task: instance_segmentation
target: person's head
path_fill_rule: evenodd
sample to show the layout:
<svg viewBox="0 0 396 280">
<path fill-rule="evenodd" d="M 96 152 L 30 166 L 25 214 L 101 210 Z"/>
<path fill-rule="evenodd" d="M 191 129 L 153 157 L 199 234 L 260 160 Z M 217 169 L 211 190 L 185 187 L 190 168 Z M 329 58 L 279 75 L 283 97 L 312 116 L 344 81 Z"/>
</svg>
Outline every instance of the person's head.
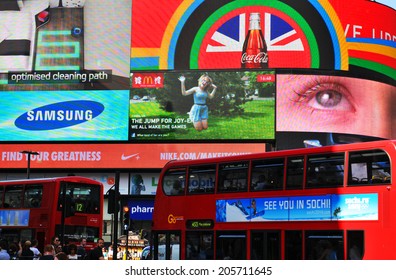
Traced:
<svg viewBox="0 0 396 280">
<path fill-rule="evenodd" d="M 198 81 L 198 86 L 202 88 L 206 88 L 212 84 L 213 82 L 213 81 L 207 74 L 203 74 L 203 76 L 202 74 Z"/>
<path fill-rule="evenodd" d="M 143 179 L 141 175 L 140 174 L 136 174 L 134 175 L 133 175 L 131 180 L 132 182 L 132 184 L 137 185 L 139 185 L 143 184 Z"/>
<path fill-rule="evenodd" d="M 58 253 L 63 251 L 63 250 L 61 245 L 57 245 L 56 247 L 55 245 L 55 253 Z"/>
<path fill-rule="evenodd" d="M 80 241 L 80 245 L 84 247 L 85 245 L 86 247 L 86 242 L 87 242 L 86 238 L 81 238 Z"/>
<path fill-rule="evenodd" d="M 9 252 L 12 253 L 16 253 L 18 251 L 19 247 L 17 243 L 13 242 L 12 241 L 9 245 Z"/>
<path fill-rule="evenodd" d="M 8 250 L 8 242 L 5 240 L 0 240 L 0 250 Z"/>
<path fill-rule="evenodd" d="M 55 253 L 54 246 L 51 244 L 47 244 L 44 248 L 44 254 L 54 255 Z"/>
<path fill-rule="evenodd" d="M 104 239 L 100 238 L 99 237 L 97 244 L 98 247 L 103 248 L 104 246 Z"/>
<path fill-rule="evenodd" d="M 68 247 L 69 253 L 73 255 L 74 254 L 76 254 L 77 250 L 77 245 L 73 243 L 71 244 L 69 244 Z"/>
<path fill-rule="evenodd" d="M 53 238 L 52 236 L 51 243 L 55 246 L 60 245 L 60 240 L 58 236 L 54 236 Z"/>
<path fill-rule="evenodd" d="M 32 245 L 31 241 L 27 240 L 23 243 L 25 244 L 22 246 L 26 249 L 29 249 Z"/>
</svg>

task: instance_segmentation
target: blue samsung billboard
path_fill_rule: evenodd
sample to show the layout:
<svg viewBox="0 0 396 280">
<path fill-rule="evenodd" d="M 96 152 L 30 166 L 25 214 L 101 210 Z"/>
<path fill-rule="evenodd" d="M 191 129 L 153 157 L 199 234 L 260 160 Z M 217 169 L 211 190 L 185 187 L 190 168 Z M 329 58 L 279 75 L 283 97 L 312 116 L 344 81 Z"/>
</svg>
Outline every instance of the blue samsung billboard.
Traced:
<svg viewBox="0 0 396 280">
<path fill-rule="evenodd" d="M 87 91 L 35 91 L 31 92 L 21 91 L 9 92 L 11 91 L 2 92 L 2 101 L 0 105 L 0 109 L 2 113 L 0 117 L 0 141 L 119 141 L 128 140 L 129 90 L 110 90 L 102 91 L 91 90 Z"/>
</svg>

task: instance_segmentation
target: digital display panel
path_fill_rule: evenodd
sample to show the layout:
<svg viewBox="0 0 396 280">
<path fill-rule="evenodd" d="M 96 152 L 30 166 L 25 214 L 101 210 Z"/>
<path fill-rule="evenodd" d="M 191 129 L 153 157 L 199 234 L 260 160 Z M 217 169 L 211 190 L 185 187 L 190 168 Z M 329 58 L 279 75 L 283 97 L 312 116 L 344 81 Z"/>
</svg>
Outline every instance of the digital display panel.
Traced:
<svg viewBox="0 0 396 280">
<path fill-rule="evenodd" d="M 108 91 L 32 91 L 27 95 L 27 91 L 7 92 L 2 92 L 2 97 L 3 101 L 0 104 L 0 109 L 2 113 L 0 117 L 0 141 L 87 141 L 91 140 L 102 141 L 128 140 L 128 129 L 129 91 L 125 90 Z"/>
<path fill-rule="evenodd" d="M 154 201 L 152 200 L 135 200 L 131 201 L 131 199 L 128 203 L 129 213 L 130 219 L 135 220 L 152 220 L 152 216 L 154 208 Z"/>
<path fill-rule="evenodd" d="M 10 209 L 2 210 L 4 209 L 0 210 L 0 226 L 5 227 L 21 226 L 25 226 L 25 227 L 29 225 L 30 211 L 31 210 L 8 210 Z"/>
<path fill-rule="evenodd" d="M 263 143 L 192 143 L 146 144 L 132 145 L 128 143 L 119 144 L 115 143 L 103 143 L 99 144 L 85 143 L 69 143 L 67 144 L 59 143 L 52 145 L 43 143 L 39 144 L 29 143 L 28 147 L 24 143 L 16 144 L 0 144 L 0 168 L 7 169 L 25 169 L 28 163 L 28 155 L 20 152 L 29 148 L 29 149 L 38 153 L 37 155 L 32 154 L 30 158 L 31 168 L 38 169 L 99 169 L 110 169 L 115 168 L 124 169 L 163 168 L 169 161 L 174 160 L 211 159 L 227 156 L 244 155 L 256 153 L 265 152 L 266 145 Z M 151 188 L 156 186 L 153 178 L 148 178 L 142 175 L 146 190 L 143 194 L 148 194 L 154 190 Z M 106 185 L 110 187 L 115 183 L 113 178 Z M 126 183 L 125 192 L 128 193 L 128 183 Z M 95 179 L 103 182 L 103 177 L 100 179 Z"/>
<path fill-rule="evenodd" d="M 214 71 L 208 72 L 192 71 L 174 72 L 131 72 L 132 85 L 130 103 L 130 141 L 158 141 L 162 142 L 190 140 L 199 141 L 253 141 L 274 140 L 275 134 L 275 71 Z"/>
<path fill-rule="evenodd" d="M 254 198 L 230 199 L 216 201 L 216 222 L 257 222 L 290 221 L 331 221 L 354 220 L 378 220 L 378 194 L 346 194 L 342 195 L 336 194 L 330 194 L 328 195 L 304 196 L 282 197 L 263 198 L 259 197 Z"/>
<path fill-rule="evenodd" d="M 396 135 L 396 96 L 396 87 L 391 85 L 370 80 L 351 77 L 320 75 L 304 75 L 286 74 L 277 76 L 277 132 L 316 132 L 341 133 L 363 135 L 388 139 L 394 139 Z"/>
<path fill-rule="evenodd" d="M 121 0 L 117 1 L 105 0 L 101 1 L 89 0 L 24 0 L 22 1 L 9 1 L 8 5 L 0 6 L 0 88 L 9 84 L 13 85 L 2 90 L 46 90 L 69 89 L 93 89 L 97 88 L 112 89 L 127 89 L 129 80 L 130 59 L 131 13 L 131 0 Z M 90 82 L 78 78 L 72 79 L 65 78 L 51 79 L 58 73 L 106 73 L 111 77 L 105 78 L 101 77 Z M 24 86 L 11 79 L 9 73 L 20 74 L 48 74 L 50 79 L 33 80 L 28 83 L 34 84 L 34 87 Z M 111 7 L 112 13 L 108 12 Z"/>
<path fill-rule="evenodd" d="M 155 6 L 146 1 L 132 1 L 131 71 L 137 70 L 240 69 L 245 52 L 245 46 L 251 26 L 250 20 L 252 15 L 259 21 L 254 24 L 254 29 L 260 29 L 265 42 L 269 68 L 288 68 L 354 71 L 389 80 L 394 80 L 396 65 L 394 53 L 396 29 L 395 19 L 396 15 L 394 1 L 337 0 L 323 1 L 288 1 L 284 0 L 274 1 L 251 0 L 239 1 L 202 1 L 158 0 Z"/>
</svg>

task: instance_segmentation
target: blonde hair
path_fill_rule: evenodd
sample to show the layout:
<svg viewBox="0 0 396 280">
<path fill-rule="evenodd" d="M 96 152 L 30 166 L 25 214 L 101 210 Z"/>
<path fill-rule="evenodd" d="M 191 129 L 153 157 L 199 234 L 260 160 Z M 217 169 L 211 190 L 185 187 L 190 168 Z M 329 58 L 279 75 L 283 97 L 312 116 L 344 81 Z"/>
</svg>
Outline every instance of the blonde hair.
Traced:
<svg viewBox="0 0 396 280">
<path fill-rule="evenodd" d="M 200 84 L 202 80 L 206 78 L 207 80 L 208 78 L 209 82 L 207 86 L 208 86 L 212 85 L 213 81 L 211 77 L 207 74 L 203 74 L 203 76 L 202 74 L 198 80 L 198 81 Z"/>
</svg>

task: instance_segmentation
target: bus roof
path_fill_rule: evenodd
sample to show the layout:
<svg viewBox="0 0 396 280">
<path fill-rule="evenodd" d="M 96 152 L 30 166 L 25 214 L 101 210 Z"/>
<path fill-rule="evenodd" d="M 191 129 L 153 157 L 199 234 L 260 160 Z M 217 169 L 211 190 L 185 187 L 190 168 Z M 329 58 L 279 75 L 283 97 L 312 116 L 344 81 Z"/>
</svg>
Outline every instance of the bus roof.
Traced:
<svg viewBox="0 0 396 280">
<path fill-rule="evenodd" d="M 173 160 L 168 162 L 164 167 L 174 166 L 172 165 L 178 166 L 196 164 L 207 163 L 207 160 L 211 159 L 214 162 L 224 162 L 255 159 L 259 157 L 266 158 L 281 157 L 286 155 L 289 156 L 297 156 L 307 154 L 316 154 L 334 152 L 340 152 L 348 150 L 351 151 L 353 150 L 378 149 L 387 147 L 396 149 L 396 140 L 377 140 L 375 141 L 362 142 L 354 143 L 340 144 L 328 146 L 317 147 L 301 148 L 285 150 L 273 151 L 259 153 L 255 153 L 239 155 L 230 155 L 230 153 L 219 155 L 213 154 L 213 157 L 201 159 L 183 160 Z"/>
<path fill-rule="evenodd" d="M 7 184 L 24 183 L 28 181 L 29 182 L 39 183 L 46 182 L 66 181 L 73 182 L 81 182 L 95 184 L 102 184 L 102 183 L 86 177 L 78 176 L 61 176 L 63 177 L 58 177 L 38 178 L 22 179 L 4 180 L 0 181 L 0 184 L 4 184 L 3 185 Z"/>
</svg>

